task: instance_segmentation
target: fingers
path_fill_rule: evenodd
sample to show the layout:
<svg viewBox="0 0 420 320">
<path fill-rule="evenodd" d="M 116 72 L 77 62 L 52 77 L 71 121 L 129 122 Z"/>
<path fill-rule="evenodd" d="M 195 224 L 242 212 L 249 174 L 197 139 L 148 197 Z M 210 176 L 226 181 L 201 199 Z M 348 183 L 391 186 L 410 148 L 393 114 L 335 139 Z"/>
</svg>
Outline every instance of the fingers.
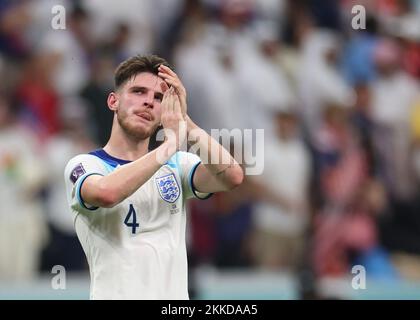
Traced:
<svg viewBox="0 0 420 320">
<path fill-rule="evenodd" d="M 162 110 L 162 114 L 165 114 L 173 112 L 173 97 L 174 93 L 172 88 L 168 89 L 167 89 L 164 94 L 161 105 Z"/>
<path fill-rule="evenodd" d="M 169 113 L 173 113 L 174 111 L 174 105 L 175 93 L 173 88 L 171 87 L 167 92 L 167 97 L 168 103 L 167 110 Z"/>
<path fill-rule="evenodd" d="M 175 87 L 177 94 L 185 94 L 185 89 L 178 78 L 173 77 L 169 75 L 165 74 L 159 72 L 158 74 L 165 82 L 168 85 Z"/>
<path fill-rule="evenodd" d="M 159 64 L 159 71 L 166 73 L 174 77 L 177 77 L 176 73 L 173 70 L 166 66 L 161 64 L 160 66 Z"/>
<path fill-rule="evenodd" d="M 163 65 L 160 65 L 159 68 L 158 76 L 159 76 L 166 81 L 165 82 L 175 87 L 178 94 L 185 94 L 185 89 L 176 73 L 174 72 L 169 68 Z"/>
<path fill-rule="evenodd" d="M 159 72 L 158 75 L 164 80 L 167 85 L 169 84 L 173 86 L 177 87 L 177 90 L 180 86 L 179 80 L 169 75 L 165 74 Z"/>
<path fill-rule="evenodd" d="M 178 114 L 182 115 L 181 110 L 180 101 L 179 96 L 175 93 L 175 89 L 172 87 L 167 91 L 169 91 L 168 102 L 170 106 L 169 107 L 170 111 L 175 114 L 177 115 Z"/>
<path fill-rule="evenodd" d="M 172 88 L 174 88 L 175 92 L 177 95 L 180 101 L 180 110 L 184 118 L 187 112 L 186 90 L 185 89 L 177 75 L 170 69 L 168 67 L 160 65 L 159 69 L 158 76 L 162 78 L 165 82 L 168 85 Z"/>
<path fill-rule="evenodd" d="M 173 105 L 174 109 L 173 110 L 176 115 L 181 119 L 183 118 L 182 114 L 180 101 L 178 96 L 176 95 L 174 95 L 174 101 Z"/>
<path fill-rule="evenodd" d="M 184 119 L 182 109 L 181 101 L 179 97 L 175 92 L 175 90 L 172 86 L 171 88 L 167 90 L 164 94 L 164 97 L 162 101 L 162 116 L 164 127 L 166 123 L 166 121 L 174 121 L 178 122 Z"/>
<path fill-rule="evenodd" d="M 182 103 L 182 104 L 186 105 L 186 96 L 185 89 L 181 86 L 180 86 L 178 81 L 171 79 L 172 80 L 166 79 L 165 80 L 166 82 L 171 85 L 171 88 L 174 88 L 175 93 L 177 94 Z"/>
<path fill-rule="evenodd" d="M 165 93 L 169 88 L 169 87 L 166 82 L 161 82 L 161 84 L 160 84 L 162 92 Z"/>
</svg>

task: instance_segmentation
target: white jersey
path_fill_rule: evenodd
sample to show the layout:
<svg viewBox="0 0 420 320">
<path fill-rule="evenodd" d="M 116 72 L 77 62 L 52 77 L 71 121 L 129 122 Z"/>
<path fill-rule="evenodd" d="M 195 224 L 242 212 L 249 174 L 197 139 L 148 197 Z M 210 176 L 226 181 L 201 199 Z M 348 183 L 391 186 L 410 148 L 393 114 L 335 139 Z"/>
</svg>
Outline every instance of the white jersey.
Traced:
<svg viewBox="0 0 420 320">
<path fill-rule="evenodd" d="M 83 201 L 80 191 L 83 183 L 88 176 L 96 174 L 105 176 L 130 161 L 118 159 L 107 154 L 104 150 L 100 149 L 87 154 L 78 155 L 68 162 L 65 172 L 68 202 L 74 214 L 75 229 L 89 263 L 91 282 L 90 299 L 188 299 L 187 266 L 187 257 L 185 236 L 186 230 L 186 199 L 193 197 L 204 199 L 212 195 L 197 192 L 192 183 L 193 175 L 200 161 L 198 156 L 185 152 L 178 152 L 135 192 L 113 208 L 96 208 Z"/>
</svg>

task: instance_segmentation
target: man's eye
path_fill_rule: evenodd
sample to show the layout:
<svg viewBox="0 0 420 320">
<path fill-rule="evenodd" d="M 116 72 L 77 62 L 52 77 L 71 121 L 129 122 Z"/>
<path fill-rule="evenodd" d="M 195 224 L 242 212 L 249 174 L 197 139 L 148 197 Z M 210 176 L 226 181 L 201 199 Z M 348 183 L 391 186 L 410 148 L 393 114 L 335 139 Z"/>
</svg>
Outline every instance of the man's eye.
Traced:
<svg viewBox="0 0 420 320">
<path fill-rule="evenodd" d="M 156 96 L 155 99 L 160 102 L 162 102 L 162 99 L 164 99 L 160 96 Z"/>
</svg>

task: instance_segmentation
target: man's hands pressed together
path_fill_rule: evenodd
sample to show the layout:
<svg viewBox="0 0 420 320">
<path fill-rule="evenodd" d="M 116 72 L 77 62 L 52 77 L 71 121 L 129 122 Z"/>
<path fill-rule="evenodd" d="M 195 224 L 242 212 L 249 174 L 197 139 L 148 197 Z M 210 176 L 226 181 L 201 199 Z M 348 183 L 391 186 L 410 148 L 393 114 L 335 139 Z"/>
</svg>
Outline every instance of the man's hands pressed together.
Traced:
<svg viewBox="0 0 420 320">
<path fill-rule="evenodd" d="M 160 64 L 159 69 L 158 76 L 160 76 L 167 84 L 173 88 L 174 88 L 175 92 L 179 99 L 180 103 L 181 110 L 184 120 L 187 120 L 187 107 L 186 94 L 187 96 L 186 90 L 176 73 L 168 67 Z"/>
<path fill-rule="evenodd" d="M 175 92 L 174 86 L 168 89 L 166 87 L 164 90 L 164 96 L 161 105 L 162 111 L 161 118 L 161 122 L 164 129 L 165 135 L 165 142 L 169 143 L 169 152 L 172 153 L 176 151 L 181 149 L 185 142 L 187 138 L 187 125 L 182 113 L 181 109 L 181 105 L 179 97 Z"/>
</svg>

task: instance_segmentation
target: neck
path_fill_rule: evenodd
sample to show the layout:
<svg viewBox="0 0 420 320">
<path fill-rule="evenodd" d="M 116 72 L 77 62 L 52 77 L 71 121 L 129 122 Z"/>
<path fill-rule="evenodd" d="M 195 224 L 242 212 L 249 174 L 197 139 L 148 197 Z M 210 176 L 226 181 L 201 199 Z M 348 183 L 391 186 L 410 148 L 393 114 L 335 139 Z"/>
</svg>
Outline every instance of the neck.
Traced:
<svg viewBox="0 0 420 320">
<path fill-rule="evenodd" d="M 128 135 L 119 125 L 115 117 L 112 129 L 111 136 L 108 142 L 103 149 L 109 154 L 117 158 L 130 161 L 134 161 L 138 159 L 148 153 L 149 138 L 144 139 L 140 140 Z"/>
</svg>

